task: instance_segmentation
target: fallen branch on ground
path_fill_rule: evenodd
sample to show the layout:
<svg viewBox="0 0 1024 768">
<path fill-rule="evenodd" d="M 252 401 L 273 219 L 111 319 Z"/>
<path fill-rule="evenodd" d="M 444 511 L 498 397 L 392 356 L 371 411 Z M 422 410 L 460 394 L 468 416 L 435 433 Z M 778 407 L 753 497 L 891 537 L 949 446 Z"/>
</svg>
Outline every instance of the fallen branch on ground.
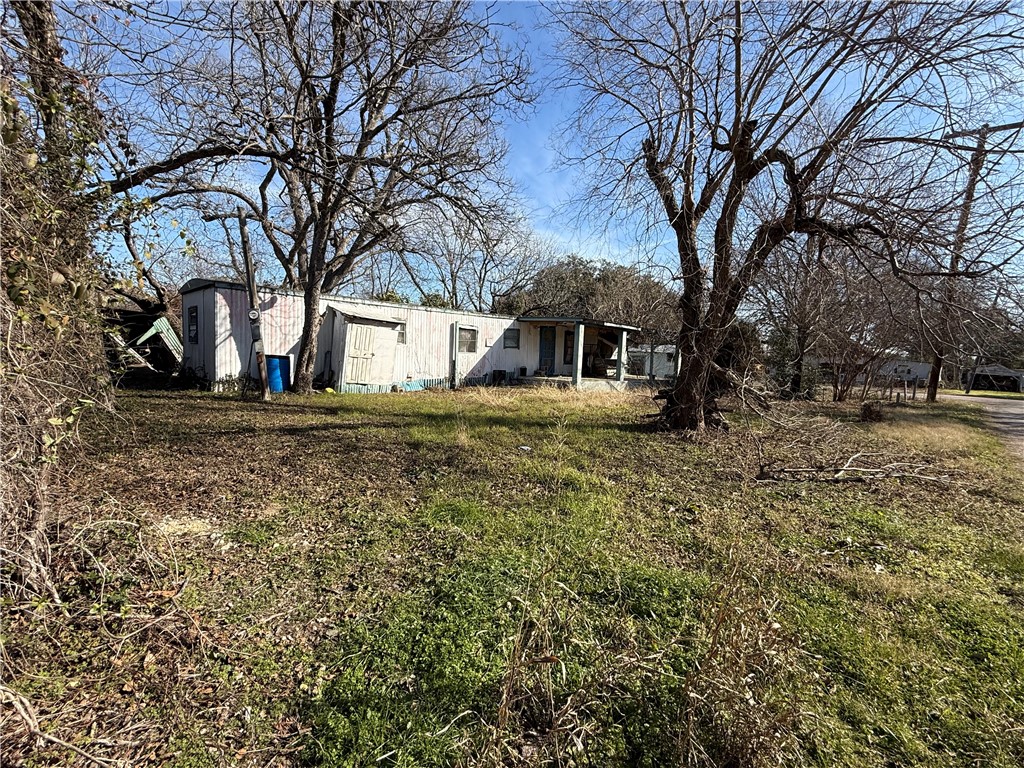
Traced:
<svg viewBox="0 0 1024 768">
<path fill-rule="evenodd" d="M 761 465 L 755 480 L 761 482 L 803 481 L 808 480 L 819 482 L 864 482 L 870 479 L 887 479 L 908 478 L 948 484 L 950 477 L 924 474 L 925 470 L 929 469 L 928 465 L 905 462 L 892 462 L 873 466 L 857 463 L 858 459 L 878 454 L 859 453 L 853 455 L 841 466 L 798 467 L 792 468 L 785 467 L 774 469 L 765 464 Z"/>
<path fill-rule="evenodd" d="M 117 765 L 118 761 L 95 756 L 70 743 L 43 731 L 39 727 L 38 720 L 28 700 L 10 688 L 0 684 L 0 695 L 5 706 L 11 706 L 24 723 L 31 737 L 41 739 L 57 746 L 71 750 L 83 758 L 96 765 L 104 767 Z"/>
</svg>

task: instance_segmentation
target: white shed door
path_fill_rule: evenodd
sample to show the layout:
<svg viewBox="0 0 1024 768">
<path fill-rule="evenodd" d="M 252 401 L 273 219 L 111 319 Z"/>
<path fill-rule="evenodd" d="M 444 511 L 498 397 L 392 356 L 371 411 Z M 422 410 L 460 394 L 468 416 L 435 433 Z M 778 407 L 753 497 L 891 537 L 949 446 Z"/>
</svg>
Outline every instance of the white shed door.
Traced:
<svg viewBox="0 0 1024 768">
<path fill-rule="evenodd" d="M 394 372 L 398 333 L 396 328 L 353 322 L 349 322 L 346 339 L 347 353 L 345 372 L 345 383 L 388 385 L 394 383 Z"/>
<path fill-rule="evenodd" d="M 347 331 L 347 356 L 345 370 L 345 378 L 347 383 L 362 384 L 370 384 L 372 377 L 372 365 L 374 356 L 375 326 L 356 323 L 349 323 Z"/>
</svg>

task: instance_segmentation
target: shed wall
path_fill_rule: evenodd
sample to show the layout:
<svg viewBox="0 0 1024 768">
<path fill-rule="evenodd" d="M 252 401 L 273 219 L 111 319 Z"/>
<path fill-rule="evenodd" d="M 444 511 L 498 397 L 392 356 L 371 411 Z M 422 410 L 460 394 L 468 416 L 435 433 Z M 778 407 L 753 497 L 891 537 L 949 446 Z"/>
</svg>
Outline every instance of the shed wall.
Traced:
<svg viewBox="0 0 1024 768">
<path fill-rule="evenodd" d="M 201 378 L 213 378 L 215 363 L 214 354 L 215 350 L 216 322 L 212 290 L 188 293 L 182 299 L 182 314 L 183 348 L 182 370 L 189 372 Z M 190 340 L 188 324 L 189 309 L 196 308 L 198 324 L 198 334 L 195 344 Z"/>
</svg>

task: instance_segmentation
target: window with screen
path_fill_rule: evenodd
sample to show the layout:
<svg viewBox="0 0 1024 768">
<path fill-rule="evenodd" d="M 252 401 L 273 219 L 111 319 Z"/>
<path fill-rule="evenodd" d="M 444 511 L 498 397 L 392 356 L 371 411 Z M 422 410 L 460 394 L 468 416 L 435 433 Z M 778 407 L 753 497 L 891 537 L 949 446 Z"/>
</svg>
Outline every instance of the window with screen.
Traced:
<svg viewBox="0 0 1024 768">
<path fill-rule="evenodd" d="M 459 328 L 459 353 L 475 353 L 477 350 L 478 330 L 471 328 Z"/>
<path fill-rule="evenodd" d="M 503 338 L 503 348 L 507 349 L 511 348 L 518 349 L 520 346 L 520 329 L 516 328 L 509 328 L 504 331 Z"/>
<path fill-rule="evenodd" d="M 406 344 L 406 323 L 402 323 L 398 325 L 397 344 Z"/>
</svg>

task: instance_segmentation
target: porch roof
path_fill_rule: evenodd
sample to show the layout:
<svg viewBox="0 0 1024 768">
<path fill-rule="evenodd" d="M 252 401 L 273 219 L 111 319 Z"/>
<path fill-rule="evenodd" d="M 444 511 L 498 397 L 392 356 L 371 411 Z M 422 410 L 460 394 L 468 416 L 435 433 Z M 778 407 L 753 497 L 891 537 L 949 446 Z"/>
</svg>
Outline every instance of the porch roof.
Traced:
<svg viewBox="0 0 1024 768">
<path fill-rule="evenodd" d="M 530 323 L 547 325 L 556 324 L 574 324 L 578 323 L 586 326 L 607 328 L 616 330 L 637 331 L 642 330 L 638 327 L 616 323 L 591 319 L 568 317 L 548 317 L 523 316 L 516 318 L 519 323 Z"/>
</svg>

